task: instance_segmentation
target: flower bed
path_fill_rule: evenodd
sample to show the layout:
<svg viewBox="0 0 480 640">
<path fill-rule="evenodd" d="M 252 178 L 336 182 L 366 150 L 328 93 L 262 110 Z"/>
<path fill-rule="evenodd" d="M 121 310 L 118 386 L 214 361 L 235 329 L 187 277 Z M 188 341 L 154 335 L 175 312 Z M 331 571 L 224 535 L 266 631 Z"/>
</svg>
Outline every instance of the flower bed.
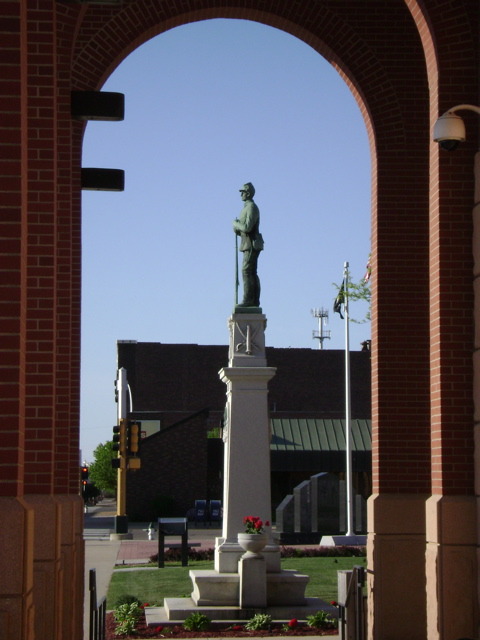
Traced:
<svg viewBox="0 0 480 640">
<path fill-rule="evenodd" d="M 113 613 L 108 613 L 106 621 L 106 640 L 114 640 L 134 638 L 140 639 L 145 638 L 157 639 L 162 638 L 172 638 L 172 640 L 188 638 L 224 638 L 236 637 L 240 638 L 259 637 L 300 636 L 307 636 L 338 635 L 337 628 L 321 629 L 311 627 L 304 623 L 298 623 L 294 625 L 274 623 L 269 630 L 246 630 L 244 624 L 229 625 L 217 623 L 212 623 L 207 631 L 188 631 L 180 624 L 172 624 L 150 628 L 146 626 L 144 615 L 140 616 L 133 635 L 115 635 L 116 624 L 113 617 Z"/>
<path fill-rule="evenodd" d="M 280 546 L 281 558 L 302 557 L 364 557 L 366 554 L 366 547 L 360 546 L 304 547 L 292 547 Z M 189 548 L 189 560 L 194 561 L 204 560 L 213 561 L 214 557 L 214 548 L 204 549 Z M 181 549 L 172 548 L 165 550 L 165 561 L 180 561 L 182 557 L 181 554 Z M 150 557 L 150 562 L 154 563 L 158 563 L 158 554 L 155 554 Z"/>
</svg>

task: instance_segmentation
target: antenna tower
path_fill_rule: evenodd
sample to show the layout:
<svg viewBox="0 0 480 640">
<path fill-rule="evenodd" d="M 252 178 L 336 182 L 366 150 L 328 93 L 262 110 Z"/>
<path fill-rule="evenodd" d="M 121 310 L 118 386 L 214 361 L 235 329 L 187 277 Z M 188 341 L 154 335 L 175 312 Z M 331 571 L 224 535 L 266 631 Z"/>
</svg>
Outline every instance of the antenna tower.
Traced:
<svg viewBox="0 0 480 640">
<path fill-rule="evenodd" d="M 330 339 L 330 330 L 325 330 L 324 326 L 328 321 L 328 311 L 323 308 L 315 308 L 310 311 L 314 317 L 318 319 L 319 328 L 318 331 L 314 330 L 312 332 L 312 339 L 318 339 L 319 343 L 319 349 L 322 350 L 324 340 Z"/>
</svg>

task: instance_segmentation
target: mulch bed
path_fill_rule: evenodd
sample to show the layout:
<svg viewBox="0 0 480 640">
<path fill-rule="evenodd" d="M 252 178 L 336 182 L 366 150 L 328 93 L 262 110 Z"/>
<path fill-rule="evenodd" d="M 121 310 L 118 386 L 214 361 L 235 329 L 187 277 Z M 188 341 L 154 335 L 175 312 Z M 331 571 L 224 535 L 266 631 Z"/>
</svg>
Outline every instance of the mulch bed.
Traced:
<svg viewBox="0 0 480 640">
<path fill-rule="evenodd" d="M 281 630 L 282 625 L 276 624 L 268 631 L 257 630 L 253 631 L 244 630 L 244 625 L 225 625 L 214 623 L 208 631 L 187 631 L 180 625 L 168 625 L 156 627 L 147 627 L 144 615 L 140 618 L 134 635 L 122 636 L 115 635 L 116 624 L 112 613 L 107 613 L 106 622 L 106 640 L 119 640 L 119 638 L 134 638 L 138 639 L 147 638 L 170 638 L 174 640 L 188 638 L 239 638 L 291 636 L 310 636 L 337 635 L 339 631 L 335 628 L 329 629 L 318 629 L 300 623 L 295 627 L 286 631 Z"/>
</svg>

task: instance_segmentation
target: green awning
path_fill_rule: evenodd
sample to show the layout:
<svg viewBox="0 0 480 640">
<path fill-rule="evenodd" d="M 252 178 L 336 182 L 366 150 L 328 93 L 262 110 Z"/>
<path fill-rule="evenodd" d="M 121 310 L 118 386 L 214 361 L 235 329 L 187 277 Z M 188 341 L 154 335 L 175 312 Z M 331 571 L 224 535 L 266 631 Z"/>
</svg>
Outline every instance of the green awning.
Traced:
<svg viewBox="0 0 480 640">
<path fill-rule="evenodd" d="M 271 451 L 345 451 L 345 420 L 341 419 L 271 419 L 272 430 Z M 362 419 L 351 419 L 352 441 L 352 451 L 371 451 L 371 421 Z"/>
</svg>

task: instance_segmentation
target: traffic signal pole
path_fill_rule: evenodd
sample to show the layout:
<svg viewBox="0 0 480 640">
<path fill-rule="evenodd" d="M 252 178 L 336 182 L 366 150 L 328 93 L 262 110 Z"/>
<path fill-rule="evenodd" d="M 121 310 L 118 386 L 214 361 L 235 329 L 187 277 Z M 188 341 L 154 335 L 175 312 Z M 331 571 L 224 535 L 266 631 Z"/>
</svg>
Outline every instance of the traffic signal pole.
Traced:
<svg viewBox="0 0 480 640">
<path fill-rule="evenodd" d="M 128 534 L 128 517 L 126 513 L 126 484 L 127 462 L 126 440 L 127 438 L 127 398 L 128 388 L 126 371 L 123 367 L 118 370 L 117 386 L 118 398 L 118 423 L 120 427 L 119 436 L 120 434 L 118 455 L 120 462 L 117 472 L 117 512 L 115 518 L 115 534 Z"/>
</svg>

